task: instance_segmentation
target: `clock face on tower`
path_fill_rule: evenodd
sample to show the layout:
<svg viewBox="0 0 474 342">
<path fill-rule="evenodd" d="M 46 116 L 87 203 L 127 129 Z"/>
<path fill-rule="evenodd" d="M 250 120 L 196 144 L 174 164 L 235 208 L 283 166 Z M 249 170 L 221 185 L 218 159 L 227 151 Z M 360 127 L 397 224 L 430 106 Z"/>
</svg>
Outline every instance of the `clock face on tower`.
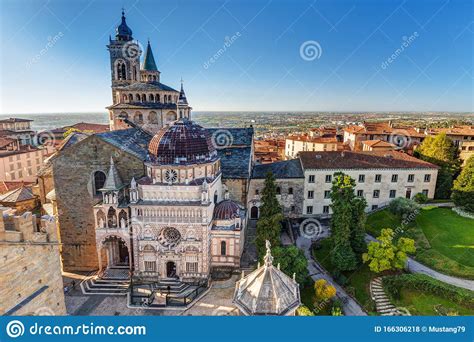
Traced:
<svg viewBox="0 0 474 342">
<path fill-rule="evenodd" d="M 166 170 L 165 175 L 165 180 L 169 183 L 175 183 L 177 181 L 178 177 L 177 171 L 175 170 Z"/>
</svg>

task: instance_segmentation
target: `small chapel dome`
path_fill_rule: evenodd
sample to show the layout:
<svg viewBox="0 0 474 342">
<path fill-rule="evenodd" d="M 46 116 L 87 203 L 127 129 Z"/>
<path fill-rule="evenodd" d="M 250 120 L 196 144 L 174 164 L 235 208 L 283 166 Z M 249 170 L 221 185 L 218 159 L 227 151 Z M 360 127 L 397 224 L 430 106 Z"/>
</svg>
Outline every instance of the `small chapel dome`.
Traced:
<svg viewBox="0 0 474 342">
<path fill-rule="evenodd" d="M 216 205 L 214 209 L 214 213 L 213 218 L 217 220 L 227 220 L 231 219 L 238 218 L 240 214 L 240 206 L 235 202 L 231 200 L 224 200 Z"/>
<path fill-rule="evenodd" d="M 152 163 L 163 165 L 186 165 L 208 163 L 217 160 L 217 152 L 210 134 L 206 129 L 187 119 L 182 119 L 169 126 L 162 128 L 151 140 L 148 147 L 149 153 L 149 158 Z"/>
</svg>

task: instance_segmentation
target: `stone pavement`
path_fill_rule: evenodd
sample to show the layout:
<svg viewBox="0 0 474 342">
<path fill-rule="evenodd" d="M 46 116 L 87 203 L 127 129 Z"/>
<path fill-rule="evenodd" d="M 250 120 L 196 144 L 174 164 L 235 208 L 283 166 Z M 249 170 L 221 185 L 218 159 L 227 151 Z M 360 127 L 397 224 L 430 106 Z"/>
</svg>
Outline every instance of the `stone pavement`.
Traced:
<svg viewBox="0 0 474 342">
<path fill-rule="evenodd" d="M 233 275 L 231 279 L 223 281 L 214 281 L 208 293 L 205 295 L 190 308 L 181 314 L 185 316 L 233 316 L 238 315 L 238 310 L 232 302 L 236 282 L 239 278 L 239 276 Z"/>
</svg>

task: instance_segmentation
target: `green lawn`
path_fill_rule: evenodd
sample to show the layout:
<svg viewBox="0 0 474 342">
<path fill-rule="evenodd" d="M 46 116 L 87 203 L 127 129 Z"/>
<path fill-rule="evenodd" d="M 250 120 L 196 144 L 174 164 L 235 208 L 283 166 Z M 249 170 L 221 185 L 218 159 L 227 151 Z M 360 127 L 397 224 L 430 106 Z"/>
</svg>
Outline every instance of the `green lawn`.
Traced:
<svg viewBox="0 0 474 342">
<path fill-rule="evenodd" d="M 347 279 L 347 284 L 344 286 L 348 293 L 354 296 L 357 300 L 364 308 L 368 313 L 376 314 L 374 304 L 370 297 L 369 284 L 371 279 L 375 276 L 366 265 L 363 265 L 355 271 L 348 272 L 344 272 L 344 275 Z M 321 242 L 321 248 L 317 249 L 313 249 L 313 254 L 316 260 L 330 273 L 332 273 L 334 269 L 329 256 L 330 248 L 330 240 L 326 239 Z"/>
<path fill-rule="evenodd" d="M 417 252 L 415 258 L 422 263 L 443 273 L 464 278 L 474 279 L 474 220 L 461 217 L 451 210 L 447 208 L 424 207 L 421 211 L 416 220 L 403 226 L 398 218 L 386 209 L 369 215 L 366 226 L 367 232 L 374 236 L 378 236 L 382 228 L 390 228 L 401 232 L 401 235 L 415 239 L 417 247 Z"/>
<path fill-rule="evenodd" d="M 411 289 L 403 288 L 400 292 L 400 299 L 392 299 L 393 304 L 398 307 L 403 307 L 409 310 L 410 314 L 424 316 L 422 315 L 434 316 L 445 315 L 449 312 L 453 312 L 459 315 L 472 315 L 472 310 L 448 299 L 432 294 Z"/>
</svg>

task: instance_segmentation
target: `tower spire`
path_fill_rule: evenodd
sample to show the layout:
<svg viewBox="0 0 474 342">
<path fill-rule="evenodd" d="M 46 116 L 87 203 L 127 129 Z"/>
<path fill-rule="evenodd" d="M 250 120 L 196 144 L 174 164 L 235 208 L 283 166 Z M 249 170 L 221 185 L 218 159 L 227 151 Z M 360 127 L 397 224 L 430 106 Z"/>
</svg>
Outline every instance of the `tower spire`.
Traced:
<svg viewBox="0 0 474 342">
<path fill-rule="evenodd" d="M 148 40 L 147 46 L 144 58 L 143 63 L 142 69 L 148 71 L 158 71 L 155 60 L 153 54 L 151 46 L 149 39 Z"/>
</svg>

